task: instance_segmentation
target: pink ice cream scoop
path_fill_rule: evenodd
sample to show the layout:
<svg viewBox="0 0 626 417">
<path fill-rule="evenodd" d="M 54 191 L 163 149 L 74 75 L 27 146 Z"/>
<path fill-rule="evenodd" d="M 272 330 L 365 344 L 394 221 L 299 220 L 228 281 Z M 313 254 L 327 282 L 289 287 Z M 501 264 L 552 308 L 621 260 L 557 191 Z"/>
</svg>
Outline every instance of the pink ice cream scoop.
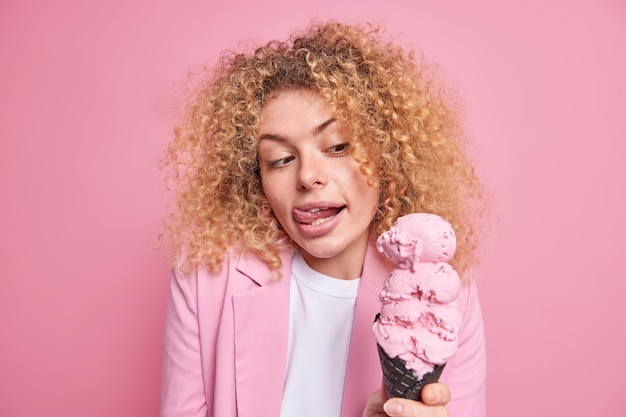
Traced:
<svg viewBox="0 0 626 417">
<path fill-rule="evenodd" d="M 377 240 L 377 249 L 383 253 L 401 269 L 411 269 L 420 262 L 447 262 L 451 260 L 456 249 L 456 238 L 451 225 L 437 215 L 424 213 L 414 213 L 398 218 L 392 228 L 380 236 Z"/>
<path fill-rule="evenodd" d="M 411 373 L 415 380 L 420 380 L 437 369 L 436 379 L 444 365 L 457 350 L 459 329 L 462 319 L 456 301 L 461 285 L 458 274 L 447 262 L 451 260 L 456 248 L 456 239 L 452 226 L 436 214 L 414 213 L 399 218 L 391 229 L 380 236 L 377 241 L 377 248 L 396 264 L 386 281 L 380 294 L 381 310 L 373 328 L 379 347 L 390 359 L 398 362 L 393 365 L 397 368 L 399 363 Z M 394 382 L 385 375 L 385 382 L 389 396 L 390 387 Z M 385 374 L 386 366 L 381 352 L 381 362 Z"/>
</svg>

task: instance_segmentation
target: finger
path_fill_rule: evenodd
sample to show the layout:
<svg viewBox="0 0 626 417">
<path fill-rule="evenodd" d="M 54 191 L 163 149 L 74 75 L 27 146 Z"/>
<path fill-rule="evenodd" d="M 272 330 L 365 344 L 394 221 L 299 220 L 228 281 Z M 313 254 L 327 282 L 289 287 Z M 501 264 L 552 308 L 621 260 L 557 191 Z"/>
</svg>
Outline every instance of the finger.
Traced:
<svg viewBox="0 0 626 417">
<path fill-rule="evenodd" d="M 387 401 L 383 406 L 383 408 L 386 414 L 391 417 L 449 417 L 448 410 L 442 405 L 433 406 L 422 403 L 422 402 L 398 398 L 394 398 Z"/>
<path fill-rule="evenodd" d="M 447 404 L 450 400 L 450 392 L 448 388 L 445 384 L 439 383 L 432 383 L 426 385 L 423 389 L 421 394 L 422 400 L 425 404 L 432 405 L 443 405 Z"/>
<path fill-rule="evenodd" d="M 370 409 L 379 411 L 382 409 L 383 405 L 387 399 L 384 393 L 384 391 L 376 391 L 370 396 L 368 401 L 368 405 Z"/>
<path fill-rule="evenodd" d="M 381 386 L 380 391 L 384 401 L 385 400 L 389 397 L 387 397 L 386 387 L 384 383 L 384 380 L 381 380 Z"/>
<path fill-rule="evenodd" d="M 383 405 L 387 399 L 386 397 L 384 388 L 377 391 L 370 395 L 367 402 L 365 409 L 363 413 L 363 417 L 382 416 Z"/>
</svg>

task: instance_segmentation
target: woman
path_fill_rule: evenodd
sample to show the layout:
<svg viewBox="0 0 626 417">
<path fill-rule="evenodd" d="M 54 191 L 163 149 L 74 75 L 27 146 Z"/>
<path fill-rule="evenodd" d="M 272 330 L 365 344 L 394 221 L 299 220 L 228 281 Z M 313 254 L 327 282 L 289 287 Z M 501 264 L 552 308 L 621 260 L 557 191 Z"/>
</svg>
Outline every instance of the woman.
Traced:
<svg viewBox="0 0 626 417">
<path fill-rule="evenodd" d="M 453 415 L 484 416 L 485 356 L 481 315 L 474 286 L 468 276 L 472 263 L 483 191 L 462 149 L 463 134 L 453 110 L 428 65 L 387 40 L 375 28 L 318 22 L 284 42 L 272 42 L 249 53 L 224 55 L 220 63 L 198 87 L 171 144 L 168 157 L 177 189 L 177 206 L 168 223 L 177 258 L 173 273 L 165 339 L 162 415 L 167 416 L 397 416 L 436 416 L 448 409 Z M 371 325 L 379 306 L 378 294 L 392 266 L 374 249 L 372 241 L 401 215 L 413 212 L 428 212 L 440 215 L 453 225 L 459 242 L 453 264 L 466 281 L 458 303 L 464 318 L 457 355 L 447 365 L 440 383 L 427 386 L 422 402 L 385 398 L 381 390 L 381 372 Z"/>
</svg>

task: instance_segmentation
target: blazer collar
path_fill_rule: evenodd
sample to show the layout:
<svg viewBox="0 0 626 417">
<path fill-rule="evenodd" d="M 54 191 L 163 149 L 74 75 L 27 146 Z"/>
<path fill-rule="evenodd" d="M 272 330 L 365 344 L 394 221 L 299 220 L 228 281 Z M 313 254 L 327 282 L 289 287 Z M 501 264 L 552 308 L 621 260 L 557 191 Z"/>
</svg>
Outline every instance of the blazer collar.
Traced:
<svg viewBox="0 0 626 417">
<path fill-rule="evenodd" d="M 391 271 L 392 265 L 386 258 L 377 251 L 374 239 L 371 239 L 367 248 L 357 298 L 348 359 L 342 407 L 342 416 L 358 416 L 362 415 L 365 405 L 370 394 L 381 388 L 382 380 L 382 372 L 380 366 L 371 366 L 379 362 L 378 353 L 372 327 L 376 315 L 380 310 L 379 295 L 385 280 Z"/>
<path fill-rule="evenodd" d="M 289 318 L 289 292 L 291 277 L 291 257 L 286 253 L 281 256 L 282 264 L 280 274 L 269 269 L 265 263 L 254 256 L 241 255 L 236 267 L 237 271 L 253 281 L 259 286 L 233 296 L 235 355 L 235 369 L 237 408 L 239 417 L 274 416 L 280 415 L 287 353 Z"/>
<path fill-rule="evenodd" d="M 237 265 L 238 272 L 248 277 L 257 284 L 257 288 L 233 296 L 235 343 L 235 363 L 238 415 L 242 417 L 263 416 L 279 416 L 280 412 L 287 359 L 291 270 L 291 254 L 285 251 L 281 256 L 281 279 L 256 257 L 242 255 Z M 373 239 L 367 249 L 355 309 L 355 313 L 349 351 L 342 409 L 342 415 L 347 416 L 361 415 L 369 395 L 380 388 L 382 379 L 380 367 L 370 365 L 378 362 L 378 355 L 372 329 L 373 320 L 380 307 L 378 297 L 384 281 L 392 267 L 376 249 Z"/>
</svg>

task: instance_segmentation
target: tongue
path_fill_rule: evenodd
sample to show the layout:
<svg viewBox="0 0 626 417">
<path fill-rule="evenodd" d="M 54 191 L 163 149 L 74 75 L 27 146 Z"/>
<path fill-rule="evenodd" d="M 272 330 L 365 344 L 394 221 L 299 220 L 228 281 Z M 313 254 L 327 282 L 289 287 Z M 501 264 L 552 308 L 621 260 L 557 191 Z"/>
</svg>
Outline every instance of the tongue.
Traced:
<svg viewBox="0 0 626 417">
<path fill-rule="evenodd" d="M 335 208 L 330 208 L 317 211 L 318 212 L 303 211 L 295 209 L 294 214 L 295 219 L 300 223 L 309 224 L 317 220 L 331 217 L 337 214 L 343 207 L 337 207 Z"/>
</svg>

